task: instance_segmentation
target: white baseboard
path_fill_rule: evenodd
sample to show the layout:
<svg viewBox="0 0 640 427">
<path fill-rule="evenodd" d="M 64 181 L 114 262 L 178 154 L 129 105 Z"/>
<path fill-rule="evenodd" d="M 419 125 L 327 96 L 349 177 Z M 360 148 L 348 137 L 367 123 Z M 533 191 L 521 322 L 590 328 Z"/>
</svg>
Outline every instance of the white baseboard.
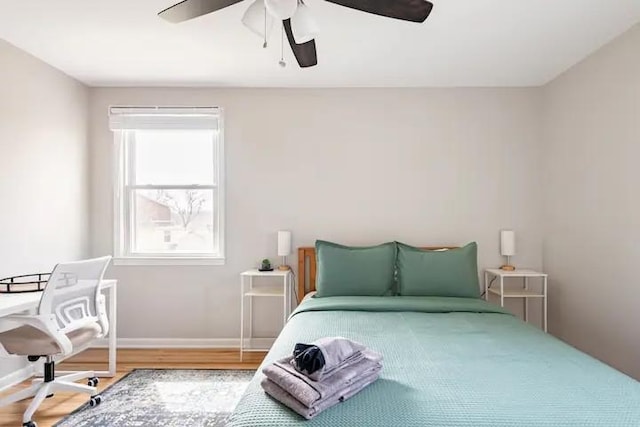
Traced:
<svg viewBox="0 0 640 427">
<path fill-rule="evenodd" d="M 231 338 L 227 339 L 223 338 L 185 339 L 176 338 L 117 338 L 117 348 L 126 349 L 132 349 L 177 348 L 203 349 L 214 348 L 240 348 L 240 340 L 237 338 Z M 249 348 L 270 348 L 276 338 L 254 338 L 244 340 L 244 347 Z M 92 348 L 108 348 L 108 343 L 107 339 L 96 340 Z"/>
<path fill-rule="evenodd" d="M 6 389 L 10 387 L 28 379 L 33 375 L 34 371 L 33 365 L 29 364 L 29 365 L 12 372 L 4 377 L 0 378 L 0 392 L 2 392 Z"/>
</svg>

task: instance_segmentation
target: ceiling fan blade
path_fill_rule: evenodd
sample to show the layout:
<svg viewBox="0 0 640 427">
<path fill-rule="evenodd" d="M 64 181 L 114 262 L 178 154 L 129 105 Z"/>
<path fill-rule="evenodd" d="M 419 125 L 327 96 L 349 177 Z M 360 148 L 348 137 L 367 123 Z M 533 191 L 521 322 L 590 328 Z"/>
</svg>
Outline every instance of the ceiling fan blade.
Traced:
<svg viewBox="0 0 640 427">
<path fill-rule="evenodd" d="M 387 17 L 392 18 L 415 22 L 424 22 L 431 12 L 433 5 L 431 2 L 424 0 L 326 0 L 332 3 L 358 10 Z"/>
<path fill-rule="evenodd" d="M 283 23 L 286 35 L 295 57 L 300 67 L 304 68 L 317 65 L 317 55 L 315 41 L 313 40 L 300 44 L 296 44 L 292 31 L 290 19 L 285 19 Z"/>
<path fill-rule="evenodd" d="M 243 0 L 183 0 L 183 1 L 172 6 L 158 13 L 160 17 L 172 23 L 178 23 L 216 11 L 232 5 Z"/>
</svg>

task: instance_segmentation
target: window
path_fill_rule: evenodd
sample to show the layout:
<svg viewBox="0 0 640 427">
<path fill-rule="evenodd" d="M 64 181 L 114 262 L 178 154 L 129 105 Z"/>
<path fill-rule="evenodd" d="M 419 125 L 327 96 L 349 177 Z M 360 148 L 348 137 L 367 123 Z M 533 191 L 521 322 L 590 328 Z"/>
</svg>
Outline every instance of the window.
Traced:
<svg viewBox="0 0 640 427">
<path fill-rule="evenodd" d="M 117 158 L 115 197 L 114 249 L 116 262 L 131 264 L 196 263 L 222 264 L 224 260 L 224 225 L 223 144 L 221 132 L 221 111 L 216 108 L 120 108 L 112 107 L 110 113 L 110 125 L 115 137 Z"/>
</svg>

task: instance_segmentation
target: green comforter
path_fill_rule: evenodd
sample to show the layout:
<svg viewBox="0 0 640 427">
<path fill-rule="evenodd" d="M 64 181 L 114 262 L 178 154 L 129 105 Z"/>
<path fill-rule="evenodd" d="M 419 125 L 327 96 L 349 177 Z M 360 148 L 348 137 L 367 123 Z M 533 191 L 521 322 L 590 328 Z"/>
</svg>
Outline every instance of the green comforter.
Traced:
<svg viewBox="0 0 640 427">
<path fill-rule="evenodd" d="M 501 309 L 478 299 L 415 297 L 330 297 L 304 301 L 294 313 L 264 361 L 268 363 L 291 353 L 295 342 L 309 342 L 324 336 L 343 336 L 363 343 L 384 355 L 384 367 L 380 379 L 357 395 L 307 421 L 265 395 L 259 384 L 262 374 L 258 371 L 230 419 L 231 426 L 388 426 L 477 427 L 537 426 L 552 427 L 640 427 L 640 383 L 510 315 Z"/>
</svg>

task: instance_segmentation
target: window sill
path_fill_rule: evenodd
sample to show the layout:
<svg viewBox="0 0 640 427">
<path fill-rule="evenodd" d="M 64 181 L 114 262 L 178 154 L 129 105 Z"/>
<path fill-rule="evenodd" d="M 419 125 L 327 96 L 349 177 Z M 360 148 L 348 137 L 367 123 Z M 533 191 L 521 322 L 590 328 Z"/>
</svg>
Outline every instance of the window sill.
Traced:
<svg viewBox="0 0 640 427">
<path fill-rule="evenodd" d="M 113 265 L 120 266 L 178 266 L 182 265 L 205 266 L 220 266 L 225 265 L 225 258 L 201 257 L 117 257 L 113 259 Z"/>
</svg>

